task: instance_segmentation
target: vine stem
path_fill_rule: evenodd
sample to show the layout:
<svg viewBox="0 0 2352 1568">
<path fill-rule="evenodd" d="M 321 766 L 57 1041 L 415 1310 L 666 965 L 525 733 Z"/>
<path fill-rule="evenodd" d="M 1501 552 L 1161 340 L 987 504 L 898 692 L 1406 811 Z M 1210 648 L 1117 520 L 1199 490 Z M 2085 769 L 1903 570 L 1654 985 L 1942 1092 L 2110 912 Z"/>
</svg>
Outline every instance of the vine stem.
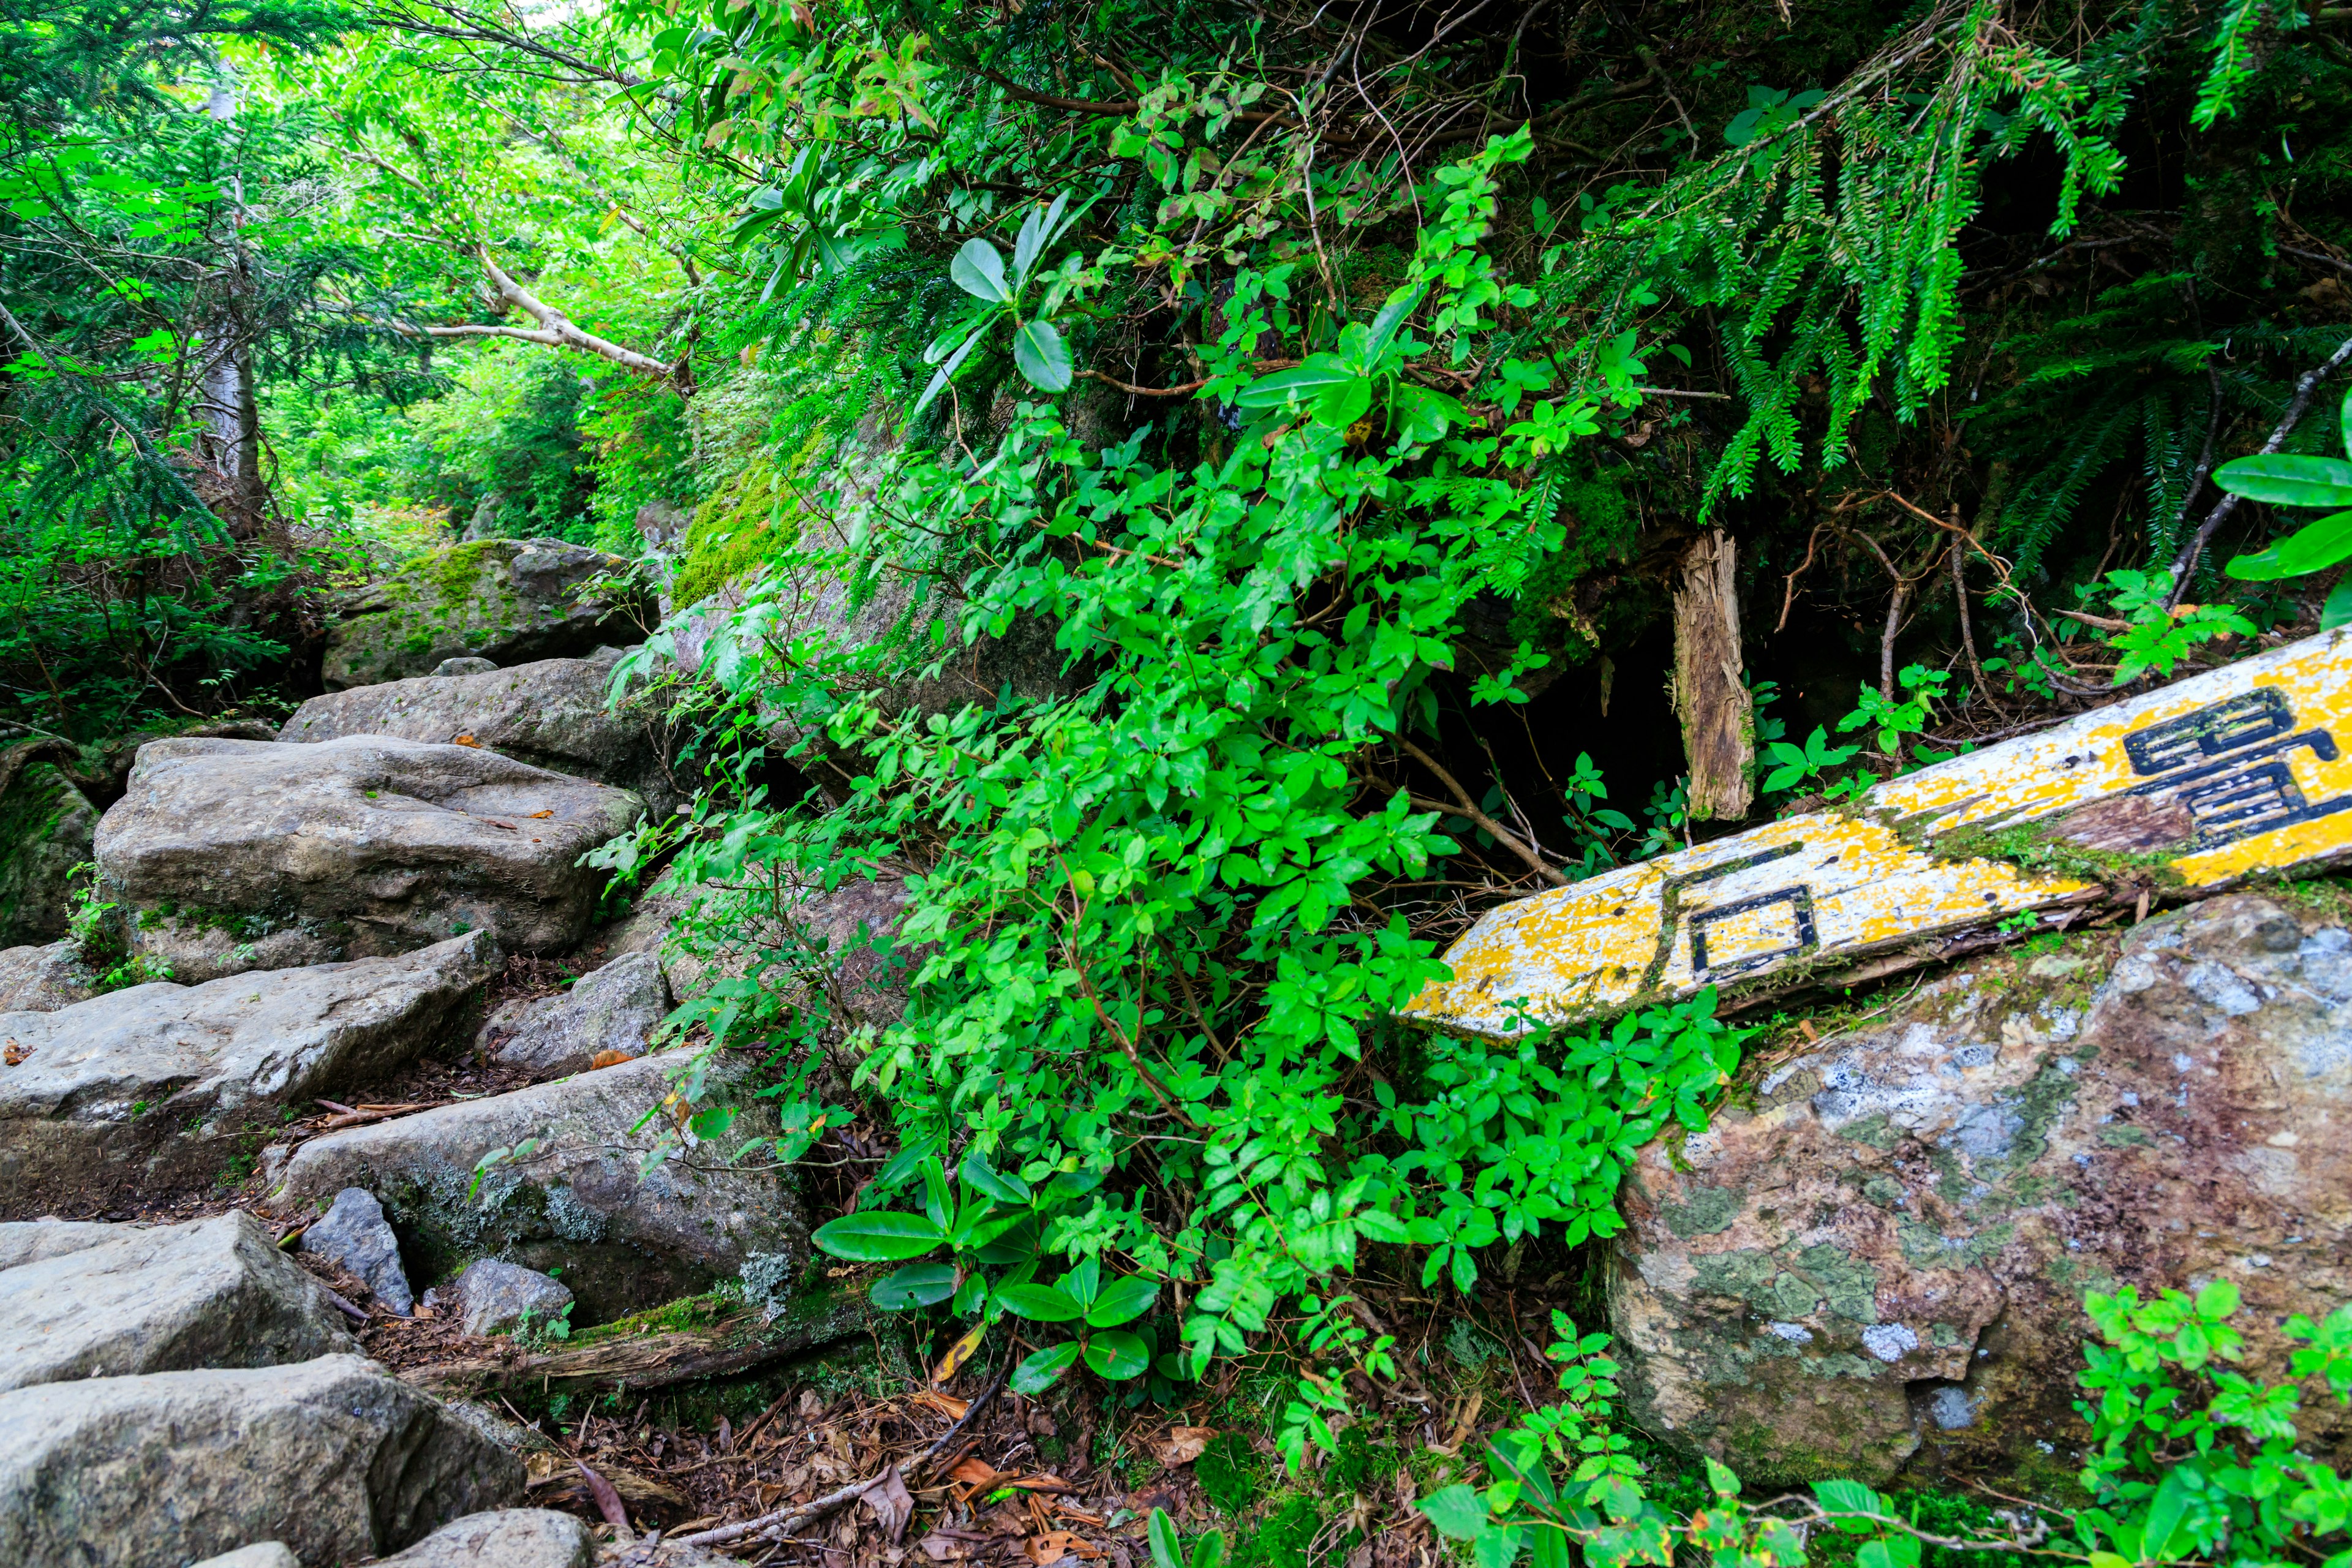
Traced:
<svg viewBox="0 0 2352 1568">
<path fill-rule="evenodd" d="M 2327 360 L 2302 375 L 2283 416 L 2255 456 L 2271 456 L 2278 451 L 2304 416 L 2322 383 L 2352 358 L 2352 339 L 2346 340 Z M 2236 492 L 2225 495 L 2206 517 L 2195 535 L 2172 565 L 2172 585 L 2164 603 L 2168 611 L 2179 604 L 2186 591 L 2191 571 L 2220 525 L 2233 512 L 2242 499 Z"/>
</svg>

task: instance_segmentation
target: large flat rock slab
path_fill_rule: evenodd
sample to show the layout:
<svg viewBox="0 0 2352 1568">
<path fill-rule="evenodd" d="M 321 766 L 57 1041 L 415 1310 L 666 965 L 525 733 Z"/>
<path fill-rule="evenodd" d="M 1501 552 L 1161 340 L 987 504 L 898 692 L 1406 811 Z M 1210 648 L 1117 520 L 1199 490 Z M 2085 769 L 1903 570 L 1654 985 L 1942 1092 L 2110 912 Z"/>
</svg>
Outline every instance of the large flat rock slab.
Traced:
<svg viewBox="0 0 2352 1568">
<path fill-rule="evenodd" d="M 257 1151 L 283 1119 L 281 1110 L 394 1070 L 428 1045 L 465 1035 L 478 992 L 499 961 L 496 944 L 483 931 L 398 956 L 230 977 L 194 986 L 155 982 L 50 1012 L 0 1014 L 0 1034 L 20 1052 L 18 1066 L 0 1068 L 0 1218 L 28 1218 L 48 1213 L 87 1214 L 173 1188 L 208 1184 Z"/>
<path fill-rule="evenodd" d="M 357 1350 L 319 1283 L 277 1248 L 270 1231 L 247 1214 L 234 1213 L 173 1226 L 110 1226 L 104 1240 L 0 1270 L 0 1390 L 87 1378 L 215 1367 L 262 1367 Z"/>
<path fill-rule="evenodd" d="M 1622 1188 L 1609 1300 L 1632 1411 L 1643 1429 L 1770 1484 L 1837 1476 L 1910 1485 L 1949 1474 L 2011 1477 L 2003 1489 L 2064 1490 L 2079 1473 L 2087 1430 L 2074 1413 L 2088 1289 L 2189 1289 L 2226 1278 L 2243 1291 L 2248 1376 L 2291 1383 L 2278 1323 L 2298 1311 L 2320 1320 L 2352 1294 L 2352 938 L 2342 904 L 2236 894 L 2182 909 L 2121 933 L 2087 934 L 1976 962 L 1793 1059 L 1771 1056 L 1702 1133 L 1645 1146 Z M 2307 1400 L 2299 1422 L 2311 1450 L 2340 1455 L 2352 1444 L 2352 1422 L 2334 1401 Z"/>
<path fill-rule="evenodd" d="M 438 1283 L 478 1257 L 497 1256 L 542 1272 L 555 1268 L 579 1301 L 574 1326 L 600 1321 L 704 1289 L 715 1279 L 744 1270 L 792 1279 L 807 1256 L 804 1216 L 792 1175 L 755 1158 L 740 1170 L 727 1163 L 728 1151 L 775 1126 L 769 1101 L 745 1104 L 725 1141 L 686 1149 L 641 1175 L 640 1165 L 659 1128 L 635 1129 L 670 1096 L 669 1073 L 684 1064 L 681 1054 L 668 1052 L 499 1095 L 316 1137 L 300 1145 L 285 1167 L 280 1200 L 321 1206 L 348 1186 L 364 1188 L 383 1201 L 413 1266 L 413 1284 Z M 722 1063 L 709 1076 L 720 1097 L 742 1086 L 743 1068 Z M 530 1152 L 490 1166 L 469 1199 L 478 1166 L 487 1154 L 526 1145 Z"/>
<path fill-rule="evenodd" d="M 446 658 L 482 656 L 501 666 L 590 653 L 600 645 L 636 642 L 639 632 L 629 595 L 593 588 L 592 580 L 625 567 L 623 559 L 561 540 L 544 539 L 473 541 L 431 553 L 353 598 L 328 635 L 321 676 L 329 690 L 427 675 Z"/>
<path fill-rule="evenodd" d="M 586 931 L 603 874 L 577 864 L 583 854 L 633 826 L 644 811 L 636 795 L 530 766 L 476 747 L 358 735 L 313 745 L 216 740 L 167 741 L 143 747 L 124 796 L 105 814 L 96 835 L 97 863 L 109 891 L 128 911 L 128 944 L 187 982 L 236 972 L 401 952 L 470 931 L 488 931 L 507 949 L 543 952 L 571 946 Z"/>
<path fill-rule="evenodd" d="M 252 1370 L 174 1372 L 42 1385 L 0 1394 L 0 1561 L 30 1568 L 142 1568 L 201 1560 L 258 1542 L 282 1542 L 303 1563 L 342 1563 L 404 1549 L 447 1521 L 521 1500 L 523 1467 L 431 1398 L 358 1356 L 333 1355 L 294 1365 Z"/>
<path fill-rule="evenodd" d="M 426 676 L 332 691 L 307 701 L 287 721 L 278 739 L 306 743 L 370 734 L 446 744 L 468 736 L 474 743 L 530 765 L 636 791 L 661 815 L 677 803 L 653 716 L 624 705 L 618 711 L 608 699 L 612 665 L 609 659 L 559 658 L 455 676 Z"/>
</svg>

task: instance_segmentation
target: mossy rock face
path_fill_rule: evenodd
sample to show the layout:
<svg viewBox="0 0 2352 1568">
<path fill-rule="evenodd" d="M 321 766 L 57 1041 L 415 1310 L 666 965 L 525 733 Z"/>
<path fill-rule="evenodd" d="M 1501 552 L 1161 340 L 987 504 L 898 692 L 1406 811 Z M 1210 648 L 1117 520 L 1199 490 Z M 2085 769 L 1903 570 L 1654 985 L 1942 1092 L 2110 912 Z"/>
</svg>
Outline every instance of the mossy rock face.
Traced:
<svg viewBox="0 0 2352 1568">
<path fill-rule="evenodd" d="M 488 539 L 462 543 L 422 558 L 365 593 L 330 634 L 322 668 L 323 683 L 331 690 L 426 675 L 446 658 L 480 656 L 500 665 L 585 655 L 600 645 L 635 642 L 644 606 L 628 596 L 592 590 L 591 581 L 624 567 L 621 558 L 553 539 Z"/>
<path fill-rule="evenodd" d="M 1633 1415 L 1643 1429 L 1769 1485 L 1848 1475 L 1881 1486 L 1977 1477 L 2058 1497 L 2080 1470 L 2087 1431 L 2074 1411 L 2087 1290 L 2135 1285 L 2144 1296 L 2228 1277 L 2244 1290 L 2249 1375 L 2286 1382 L 2288 1350 L 2274 1326 L 2298 1311 L 2318 1318 L 2352 1297 L 2352 1143 L 2340 1131 L 2352 1095 L 2352 936 L 2340 911 L 2321 904 L 2241 894 L 2196 905 L 2136 927 L 1991 955 L 1941 977 L 1905 1002 L 1748 1076 L 1704 1133 L 1645 1146 L 1619 1196 L 1629 1227 L 1614 1241 L 1609 1307 Z M 2352 1424 L 2334 1404 L 2307 1404 L 2305 1443 L 2338 1458 L 2352 1447 Z"/>
<path fill-rule="evenodd" d="M 0 947 L 46 943 L 65 936 L 71 893 L 68 876 L 74 867 L 92 859 L 92 838 L 100 815 L 86 796 L 50 762 L 35 762 L 22 768 L 0 795 Z"/>
</svg>

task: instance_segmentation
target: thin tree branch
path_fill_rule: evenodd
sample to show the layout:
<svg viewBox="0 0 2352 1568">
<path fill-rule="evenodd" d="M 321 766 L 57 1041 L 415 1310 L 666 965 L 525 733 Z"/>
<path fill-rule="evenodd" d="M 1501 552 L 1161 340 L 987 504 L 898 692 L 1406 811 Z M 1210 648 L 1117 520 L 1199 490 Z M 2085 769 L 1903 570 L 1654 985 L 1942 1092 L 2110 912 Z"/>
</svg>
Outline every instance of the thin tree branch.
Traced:
<svg viewBox="0 0 2352 1568">
<path fill-rule="evenodd" d="M 1556 887 L 1569 886 L 1572 880 L 1540 857 L 1538 853 L 1512 832 L 1477 807 L 1461 784 L 1441 763 L 1412 742 L 1400 735 L 1396 740 L 1401 748 L 1436 776 L 1459 804 L 1448 809 L 1440 803 L 1416 800 L 1415 804 L 1433 809 L 1452 810 L 1468 818 Z"/>
<path fill-rule="evenodd" d="M 2352 339 L 2346 340 L 2327 360 L 2301 376 L 2282 418 L 2255 456 L 2276 454 L 2307 411 L 2321 383 L 2352 358 Z M 2221 523 L 2234 511 L 2242 498 L 2232 492 L 2225 496 L 2208 515 L 2190 542 L 2172 564 L 2172 586 L 2165 603 L 2168 610 L 2181 601 L 2197 561 Z"/>
</svg>

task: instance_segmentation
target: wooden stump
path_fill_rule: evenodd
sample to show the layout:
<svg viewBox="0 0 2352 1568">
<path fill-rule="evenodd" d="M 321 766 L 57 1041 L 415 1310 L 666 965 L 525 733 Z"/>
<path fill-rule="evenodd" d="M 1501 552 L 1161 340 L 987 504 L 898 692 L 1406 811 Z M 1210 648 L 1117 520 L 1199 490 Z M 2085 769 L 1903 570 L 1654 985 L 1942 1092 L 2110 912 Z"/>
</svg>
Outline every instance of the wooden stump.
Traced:
<svg viewBox="0 0 2352 1568">
<path fill-rule="evenodd" d="M 1751 702 L 1745 684 L 1737 595 L 1735 542 L 1718 530 L 1696 541 L 1684 560 L 1683 581 L 1675 594 L 1675 707 L 1681 724 L 1688 768 L 1687 811 L 1692 820 L 1745 818 L 1753 799 L 1754 727 Z"/>
</svg>

